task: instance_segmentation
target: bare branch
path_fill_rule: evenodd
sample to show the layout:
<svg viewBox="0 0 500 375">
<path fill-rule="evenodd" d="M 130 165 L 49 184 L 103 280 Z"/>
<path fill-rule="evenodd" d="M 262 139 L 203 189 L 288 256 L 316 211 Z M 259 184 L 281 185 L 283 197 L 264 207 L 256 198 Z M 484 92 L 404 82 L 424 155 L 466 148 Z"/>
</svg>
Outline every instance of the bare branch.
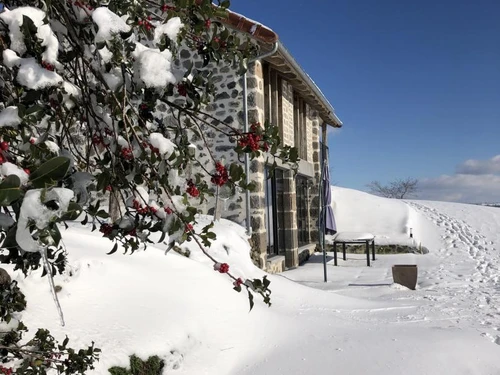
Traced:
<svg viewBox="0 0 500 375">
<path fill-rule="evenodd" d="M 380 196 L 388 198 L 405 199 L 403 198 L 415 197 L 418 190 L 418 179 L 408 177 L 404 179 L 398 179 L 391 182 L 387 185 L 383 185 L 378 181 L 373 181 L 366 186 L 370 189 L 370 193 Z"/>
</svg>

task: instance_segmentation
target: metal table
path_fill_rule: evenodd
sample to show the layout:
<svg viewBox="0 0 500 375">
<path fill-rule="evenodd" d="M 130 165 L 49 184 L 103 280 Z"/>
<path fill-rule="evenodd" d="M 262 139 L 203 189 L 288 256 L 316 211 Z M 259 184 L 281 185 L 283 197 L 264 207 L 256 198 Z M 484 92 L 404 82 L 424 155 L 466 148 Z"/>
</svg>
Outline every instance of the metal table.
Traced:
<svg viewBox="0 0 500 375">
<path fill-rule="evenodd" d="M 366 252 L 367 266 L 370 266 L 370 246 L 372 250 L 372 260 L 375 261 L 375 243 L 374 236 L 370 234 L 366 233 L 344 232 L 339 232 L 335 237 L 333 242 L 334 262 L 335 267 L 338 265 L 337 258 L 337 244 L 342 244 L 343 258 L 344 262 L 346 259 L 346 244 L 366 244 Z"/>
</svg>

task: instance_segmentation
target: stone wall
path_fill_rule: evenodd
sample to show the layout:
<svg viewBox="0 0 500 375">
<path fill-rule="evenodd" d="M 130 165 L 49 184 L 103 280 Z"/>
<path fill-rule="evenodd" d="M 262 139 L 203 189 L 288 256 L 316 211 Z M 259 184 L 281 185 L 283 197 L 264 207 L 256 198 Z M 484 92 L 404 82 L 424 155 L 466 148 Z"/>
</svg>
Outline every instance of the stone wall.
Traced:
<svg viewBox="0 0 500 375">
<path fill-rule="evenodd" d="M 188 130 L 190 142 L 197 146 L 196 159 L 210 172 L 215 168 L 210 152 L 218 160 L 223 160 L 226 164 L 239 161 L 234 150 L 235 140 L 216 132 L 210 125 L 219 127 L 218 121 L 209 117 L 212 116 L 230 126 L 242 130 L 244 126 L 243 105 L 243 77 L 236 74 L 236 69 L 226 66 L 210 65 L 204 69 L 212 72 L 219 91 L 213 102 L 202 109 L 210 115 L 204 118 L 209 124 L 200 125 L 200 136 Z M 270 265 L 267 259 L 267 233 L 265 217 L 265 157 L 260 157 L 250 162 L 250 179 L 256 183 L 256 190 L 250 193 L 250 208 L 252 232 L 250 241 L 252 248 L 251 256 L 256 265 L 264 269 Z M 311 242 L 318 240 L 317 224 L 319 212 L 319 201 L 320 165 L 319 154 L 320 120 L 316 111 L 307 104 L 306 134 L 307 144 L 307 161 L 314 165 L 314 177 L 310 195 L 310 224 Z M 284 194 L 281 208 L 286 214 L 284 229 L 286 241 L 284 254 L 286 267 L 294 267 L 299 264 L 296 195 L 295 180 L 291 171 L 284 171 Z M 247 74 L 247 92 L 249 125 L 257 121 L 264 125 L 265 119 L 263 66 L 258 60 L 249 66 Z M 282 126 L 281 134 L 284 145 L 294 146 L 294 127 L 293 86 L 284 79 L 280 79 L 282 96 L 278 103 L 278 114 L 281 118 L 279 122 Z M 224 204 L 220 204 L 221 216 L 245 226 L 246 213 L 245 193 L 237 190 Z M 203 213 L 213 214 L 216 200 L 211 197 L 207 202 L 199 206 Z M 181 50 L 181 58 L 192 58 L 190 50 Z M 201 68 L 201 62 L 196 62 L 195 67 Z M 177 97 L 180 104 L 184 98 Z M 281 267 L 272 267 L 275 271 Z"/>
<path fill-rule="evenodd" d="M 264 269 L 266 267 L 267 255 L 267 238 L 265 220 L 265 165 L 265 158 L 262 156 L 253 160 L 250 165 L 250 180 L 256 183 L 256 190 L 250 193 L 250 209 L 252 229 L 252 258 L 259 267 Z M 248 91 L 249 123 L 258 122 L 263 125 L 265 121 L 264 92 L 264 83 L 263 68 L 260 61 L 256 61 L 251 67 L 251 79 L 255 80 L 256 84 L 251 90 L 249 84 Z M 255 100 L 250 100 L 251 96 L 255 97 Z M 250 107 L 252 112 L 252 116 L 250 116 Z"/>
<path fill-rule="evenodd" d="M 229 66 L 210 63 L 204 70 L 212 72 L 217 89 L 217 94 L 213 102 L 203 107 L 203 111 L 211 116 L 206 116 L 205 120 L 209 124 L 200 124 L 200 136 L 191 131 L 188 132 L 190 142 L 197 146 L 196 160 L 209 171 L 214 170 L 215 166 L 211 154 L 219 161 L 224 160 L 225 165 L 239 160 L 233 149 L 236 145 L 235 140 L 214 130 L 213 127 L 222 128 L 218 120 L 241 131 L 244 127 L 243 104 L 243 77 L 237 74 L 237 69 Z M 247 75 L 248 124 L 264 121 L 264 105 L 262 65 L 258 62 L 249 66 Z M 229 219 L 238 223 L 244 225 L 246 216 L 245 194 L 238 191 L 224 203 L 220 203 L 221 217 Z M 198 56 L 187 49 L 182 49 L 180 53 L 181 59 L 189 59 L 193 56 L 196 61 L 195 68 L 201 69 L 201 60 Z M 215 207 L 215 198 L 209 198 L 207 202 L 199 205 L 200 210 L 213 215 Z M 254 166 L 251 178 L 262 185 L 260 169 Z M 185 98 L 177 96 L 176 100 L 179 104 L 183 102 Z M 254 202 L 258 199 L 259 193 L 252 193 Z M 206 182 L 210 185 L 209 177 Z M 223 130 L 230 131 L 229 127 Z M 217 119 L 210 118 L 212 116 Z"/>
<path fill-rule="evenodd" d="M 206 69 L 212 71 L 218 92 L 214 102 L 202 108 L 205 112 L 229 125 L 242 131 L 244 127 L 243 102 L 243 77 L 236 74 L 237 70 L 227 66 L 218 66 L 211 64 Z M 251 256 L 256 265 L 262 268 L 266 268 L 267 254 L 267 238 L 265 220 L 265 185 L 264 176 L 265 161 L 264 156 L 250 161 L 250 180 L 255 182 L 257 188 L 250 195 L 251 224 L 252 228 L 251 240 L 252 252 Z M 200 137 L 190 131 L 190 141 L 197 146 L 196 159 L 206 168 L 210 171 L 214 169 L 214 164 L 210 155 L 210 151 L 217 160 L 223 160 L 226 164 L 239 161 L 233 149 L 236 143 L 225 135 L 216 133 L 210 126 L 205 124 L 200 126 L 201 133 Z M 256 122 L 264 123 L 264 84 L 263 69 L 261 61 L 249 65 L 247 76 L 247 91 L 248 119 L 249 125 Z M 218 204 L 221 211 L 221 217 L 234 221 L 242 225 L 246 225 L 246 205 L 245 192 L 237 191 L 235 195 L 230 198 L 223 204 Z M 202 212 L 213 214 L 215 207 L 215 198 L 209 198 L 207 202 L 198 206 Z M 206 116 L 205 120 L 214 126 L 218 126 L 218 121 Z M 191 53 L 187 50 L 182 50 L 181 57 L 189 58 Z"/>
<path fill-rule="evenodd" d="M 283 204 L 282 206 L 284 214 L 284 220 L 285 244 L 285 263 L 287 267 L 295 267 L 299 265 L 298 252 L 298 241 L 297 218 L 296 187 L 295 179 L 292 171 L 285 171 L 283 178 L 284 191 L 283 196 Z"/>
</svg>

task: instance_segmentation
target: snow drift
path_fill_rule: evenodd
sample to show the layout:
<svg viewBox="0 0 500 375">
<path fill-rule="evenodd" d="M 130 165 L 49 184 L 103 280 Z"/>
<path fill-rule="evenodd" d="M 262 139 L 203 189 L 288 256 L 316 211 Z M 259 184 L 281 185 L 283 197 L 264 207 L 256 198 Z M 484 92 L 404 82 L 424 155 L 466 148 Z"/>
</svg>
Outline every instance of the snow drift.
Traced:
<svg viewBox="0 0 500 375">
<path fill-rule="evenodd" d="M 106 374 L 109 367 L 128 364 L 128 356 L 135 353 L 143 357 L 158 355 L 166 361 L 165 373 L 174 374 L 340 374 L 497 374 L 500 337 L 500 302 L 498 295 L 500 224 L 500 209 L 449 203 L 387 200 L 349 189 L 333 188 L 334 207 L 339 230 L 369 231 L 378 236 L 393 239 L 408 237 L 408 227 L 414 228 L 415 238 L 431 250 L 429 254 L 378 255 L 371 268 L 351 255 L 337 267 L 328 262 L 329 283 L 323 283 L 321 257 L 313 256 L 307 264 L 279 275 L 270 275 L 273 307 L 269 308 L 256 299 L 256 306 L 250 314 L 246 294 L 233 292 L 231 279 L 217 272 L 193 247 L 189 258 L 171 252 L 165 255 L 161 246 L 127 255 L 104 255 L 110 248 L 110 242 L 76 224 L 62 233 L 69 255 L 68 273 L 54 279 L 61 288 L 59 296 L 66 318 L 67 327 L 61 327 L 45 280 L 36 272 L 26 278 L 19 273 L 11 272 L 27 296 L 28 307 L 21 317 L 32 333 L 39 327 L 47 327 L 59 339 L 69 336 L 74 346 L 84 346 L 93 339 L 103 352 L 94 374 Z M 262 271 L 254 267 L 248 254 L 249 247 L 242 227 L 221 219 L 214 227 L 218 239 L 209 250 L 219 260 L 229 262 L 232 272 L 243 277 L 262 276 Z M 392 285 L 390 265 L 403 262 L 419 264 L 419 284 L 416 292 Z"/>
</svg>

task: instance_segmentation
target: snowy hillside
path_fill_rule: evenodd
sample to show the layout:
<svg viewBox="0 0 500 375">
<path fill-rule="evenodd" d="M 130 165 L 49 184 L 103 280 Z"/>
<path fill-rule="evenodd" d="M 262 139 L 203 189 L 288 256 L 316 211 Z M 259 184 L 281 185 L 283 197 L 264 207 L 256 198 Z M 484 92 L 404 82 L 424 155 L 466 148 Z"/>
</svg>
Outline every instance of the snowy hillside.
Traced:
<svg viewBox="0 0 500 375">
<path fill-rule="evenodd" d="M 55 283 L 63 287 L 59 294 L 67 325 L 60 326 L 46 280 L 36 274 L 24 279 L 21 274 L 16 277 L 28 300 L 28 308 L 21 317 L 32 331 L 37 327 L 48 327 L 59 339 L 68 334 L 74 346 L 87 344 L 93 339 L 103 352 L 95 374 L 105 374 L 111 365 L 126 365 L 128 356 L 135 353 L 141 356 L 158 355 L 167 362 L 165 374 L 349 374 L 499 374 L 500 317 L 499 278 L 500 211 L 496 208 L 437 202 L 387 200 L 349 189 L 333 188 L 334 209 L 339 231 L 370 231 L 381 241 L 407 241 L 409 227 L 413 228 L 414 237 L 430 250 L 429 254 L 378 255 L 369 269 L 361 256 L 349 254 L 347 260 L 334 267 L 329 253 L 328 282 L 323 282 L 322 256 L 314 256 L 305 265 L 278 275 L 270 275 L 273 307 L 268 308 L 257 299 L 253 311 L 249 313 L 246 295 L 233 292 L 231 280 L 215 271 L 193 247 L 190 258 L 151 247 L 147 251 L 128 255 L 104 255 L 110 248 L 108 241 L 80 226 L 72 227 L 63 233 L 65 244 L 69 251 L 71 275 L 58 276 Z M 233 271 L 244 278 L 262 276 L 262 272 L 251 264 L 243 228 L 223 220 L 215 228 L 219 239 L 210 252 L 230 264 Z M 419 264 L 419 279 L 416 291 L 392 284 L 391 264 Z"/>
</svg>

